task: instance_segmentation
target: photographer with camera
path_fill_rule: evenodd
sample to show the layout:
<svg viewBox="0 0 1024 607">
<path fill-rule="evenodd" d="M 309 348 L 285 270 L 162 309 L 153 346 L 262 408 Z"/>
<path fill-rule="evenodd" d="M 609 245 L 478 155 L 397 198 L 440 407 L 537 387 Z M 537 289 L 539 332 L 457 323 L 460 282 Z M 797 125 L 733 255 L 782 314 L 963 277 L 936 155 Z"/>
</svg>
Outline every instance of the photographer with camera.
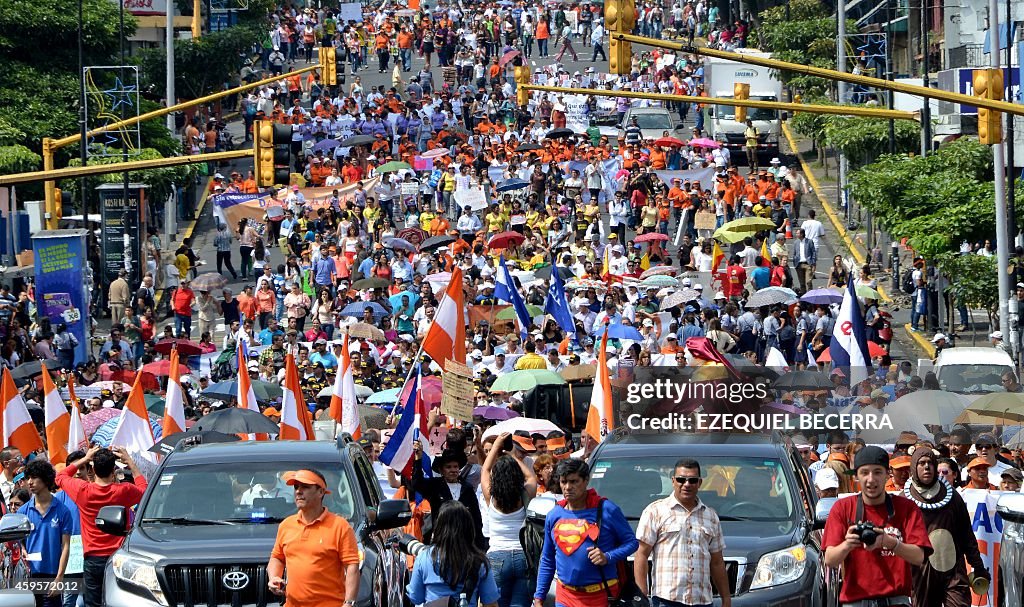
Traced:
<svg viewBox="0 0 1024 607">
<path fill-rule="evenodd" d="M 932 552 L 921 511 L 913 501 L 900 495 L 890 495 L 884 491 L 888 477 L 889 455 L 878 446 L 866 446 L 855 455 L 854 470 L 862 491 L 858 495 L 842 498 L 833 505 L 825 527 L 822 544 L 825 549 L 825 564 L 833 568 L 843 567 L 844 577 L 839 599 L 843 607 L 876 607 L 912 604 L 910 598 L 913 591 L 912 566 L 919 567 Z"/>
</svg>

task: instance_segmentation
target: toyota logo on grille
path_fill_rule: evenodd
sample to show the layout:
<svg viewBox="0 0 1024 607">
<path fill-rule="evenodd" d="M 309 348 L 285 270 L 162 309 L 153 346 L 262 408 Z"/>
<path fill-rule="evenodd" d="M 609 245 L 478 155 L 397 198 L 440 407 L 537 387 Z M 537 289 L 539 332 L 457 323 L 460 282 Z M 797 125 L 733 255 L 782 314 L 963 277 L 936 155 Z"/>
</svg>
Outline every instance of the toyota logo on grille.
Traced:
<svg viewBox="0 0 1024 607">
<path fill-rule="evenodd" d="M 238 591 L 244 589 L 249 584 L 250 578 L 245 572 L 235 570 L 225 573 L 222 577 L 222 583 L 225 588 L 232 591 Z"/>
</svg>

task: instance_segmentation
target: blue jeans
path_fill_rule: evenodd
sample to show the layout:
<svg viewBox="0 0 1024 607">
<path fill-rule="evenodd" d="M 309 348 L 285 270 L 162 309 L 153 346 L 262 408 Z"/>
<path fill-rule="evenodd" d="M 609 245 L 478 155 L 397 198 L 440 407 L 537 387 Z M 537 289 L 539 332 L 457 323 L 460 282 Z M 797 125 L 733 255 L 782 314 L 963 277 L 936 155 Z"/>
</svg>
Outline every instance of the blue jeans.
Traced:
<svg viewBox="0 0 1024 607">
<path fill-rule="evenodd" d="M 175 313 L 175 334 L 180 337 L 181 337 L 184 331 L 184 338 L 190 338 L 192 319 L 191 315 L 186 315 Z"/>
<path fill-rule="evenodd" d="M 537 41 L 539 56 L 543 58 L 548 55 L 548 39 L 538 39 Z"/>
<path fill-rule="evenodd" d="M 405 49 L 400 47 L 399 52 L 402 66 L 402 70 L 408 72 L 411 68 L 411 56 L 412 48 Z"/>
<path fill-rule="evenodd" d="M 504 550 L 487 553 L 490 562 L 496 584 L 499 590 L 499 597 L 497 604 L 501 607 L 528 607 L 532 601 L 532 589 L 528 567 L 524 552 L 520 550 Z"/>
</svg>

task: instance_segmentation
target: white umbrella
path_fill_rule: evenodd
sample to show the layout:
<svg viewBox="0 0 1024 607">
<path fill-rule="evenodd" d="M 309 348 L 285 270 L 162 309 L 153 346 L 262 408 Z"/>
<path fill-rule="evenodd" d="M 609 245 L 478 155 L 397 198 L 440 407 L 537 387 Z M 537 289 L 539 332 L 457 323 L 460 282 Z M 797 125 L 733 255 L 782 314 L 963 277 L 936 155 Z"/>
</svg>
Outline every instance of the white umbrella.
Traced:
<svg viewBox="0 0 1024 607">
<path fill-rule="evenodd" d="M 498 436 L 505 432 L 513 433 L 520 430 L 532 433 L 546 434 L 555 431 L 561 431 L 560 427 L 545 419 L 541 419 L 521 417 L 507 420 L 499 423 L 491 427 L 484 433 L 482 438 L 485 439 L 491 436 Z"/>
</svg>

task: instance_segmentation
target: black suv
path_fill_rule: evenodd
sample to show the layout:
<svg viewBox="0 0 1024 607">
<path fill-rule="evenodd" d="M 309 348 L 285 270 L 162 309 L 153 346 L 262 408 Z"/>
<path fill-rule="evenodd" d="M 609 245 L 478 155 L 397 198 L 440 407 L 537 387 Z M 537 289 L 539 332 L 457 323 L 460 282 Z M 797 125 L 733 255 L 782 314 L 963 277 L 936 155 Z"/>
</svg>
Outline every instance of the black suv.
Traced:
<svg viewBox="0 0 1024 607">
<path fill-rule="evenodd" d="M 592 488 L 619 506 L 635 530 L 645 506 L 672 493 L 671 475 L 678 459 L 689 458 L 699 461 L 704 479 L 699 498 L 720 515 L 726 546 L 724 554 L 734 606 L 823 606 L 832 602 L 826 601 L 824 564 L 820 544 L 822 522 L 815 523 L 816 494 L 796 451 L 781 435 L 765 436 L 726 434 L 637 434 L 615 433 L 596 448 L 590 459 Z M 632 575 L 631 562 L 627 574 Z"/>
<path fill-rule="evenodd" d="M 223 443 L 181 448 L 169 454 L 153 477 L 130 525 L 127 511 L 120 506 L 103 507 L 96 524 L 107 533 L 127 536 L 121 548 L 110 558 L 105 575 L 105 604 L 111 607 L 258 606 L 281 603 L 267 588 L 266 567 L 280 520 L 296 512 L 292 489 L 281 481 L 283 472 L 312 466 L 324 474 L 331 493 L 325 497 L 325 507 L 349 521 L 357 536 L 360 558 L 359 606 L 402 605 L 407 568 L 405 558 L 390 539 L 409 519 L 409 503 L 404 500 L 384 500 L 367 456 L 347 437 L 334 441 L 280 441 Z"/>
</svg>

